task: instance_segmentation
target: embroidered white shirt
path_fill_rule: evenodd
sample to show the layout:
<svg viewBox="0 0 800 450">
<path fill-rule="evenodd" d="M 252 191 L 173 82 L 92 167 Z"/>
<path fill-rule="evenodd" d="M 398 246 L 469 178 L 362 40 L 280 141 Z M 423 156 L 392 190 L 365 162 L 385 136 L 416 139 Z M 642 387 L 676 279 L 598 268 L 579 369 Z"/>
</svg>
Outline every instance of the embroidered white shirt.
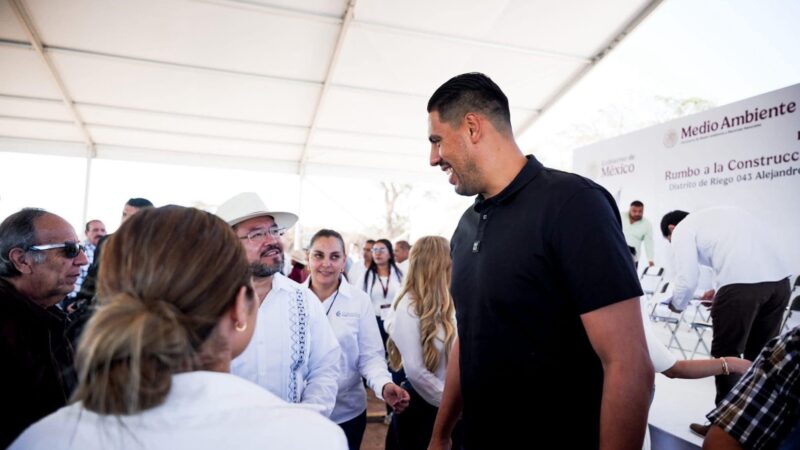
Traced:
<svg viewBox="0 0 800 450">
<path fill-rule="evenodd" d="M 340 356 L 339 345 L 319 302 L 309 300 L 306 289 L 283 275 L 275 273 L 272 288 L 260 306 L 253 338 L 243 353 L 232 361 L 231 372 L 263 387 L 279 397 L 291 403 L 317 404 L 324 416 L 329 416 L 334 407 L 337 391 L 338 363 Z"/>
<path fill-rule="evenodd" d="M 173 375 L 171 388 L 163 404 L 134 415 L 101 415 L 85 409 L 78 403 L 61 408 L 28 428 L 9 448 L 16 450 L 27 449 L 35 450 L 68 449 L 92 450 L 97 449 L 180 449 L 207 450 L 227 448 L 248 449 L 272 448 L 279 449 L 348 449 L 342 429 L 305 406 L 288 404 L 267 391 L 245 380 L 226 373 L 197 371 Z"/>
<path fill-rule="evenodd" d="M 355 418 L 367 408 L 366 392 L 362 382 L 362 376 L 378 398 L 382 399 L 382 390 L 384 385 L 392 381 L 386 362 L 383 344 L 369 297 L 362 291 L 342 280 L 338 292 L 321 302 L 322 308 L 325 312 L 342 350 L 339 366 L 338 393 L 336 399 L 336 404 L 330 417 L 335 423 L 342 423 Z M 308 295 L 311 300 L 319 302 L 317 296 L 309 289 Z M 306 288 L 310 280 L 305 282 Z"/>
</svg>

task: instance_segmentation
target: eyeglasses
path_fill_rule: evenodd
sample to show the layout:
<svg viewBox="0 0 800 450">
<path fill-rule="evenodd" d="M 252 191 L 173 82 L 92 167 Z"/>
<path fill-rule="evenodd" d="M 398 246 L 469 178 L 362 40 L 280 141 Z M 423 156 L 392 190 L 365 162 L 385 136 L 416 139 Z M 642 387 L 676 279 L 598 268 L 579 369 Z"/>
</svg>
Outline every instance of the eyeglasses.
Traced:
<svg viewBox="0 0 800 450">
<path fill-rule="evenodd" d="M 36 251 L 44 251 L 46 250 L 64 248 L 64 256 L 67 258 L 74 258 L 78 256 L 81 251 L 85 251 L 85 247 L 79 243 L 75 242 L 65 242 L 61 244 L 48 244 L 33 246 L 30 247 L 29 250 Z"/>
<path fill-rule="evenodd" d="M 239 238 L 240 239 L 247 239 L 250 243 L 255 244 L 259 244 L 265 241 L 267 236 L 271 236 L 274 240 L 284 235 L 286 231 L 286 228 L 273 227 L 266 230 L 262 229 L 258 229 L 251 232 L 247 235 Z"/>
<path fill-rule="evenodd" d="M 380 254 L 388 252 L 388 249 L 384 248 L 372 248 L 371 251 L 372 254 Z"/>
</svg>

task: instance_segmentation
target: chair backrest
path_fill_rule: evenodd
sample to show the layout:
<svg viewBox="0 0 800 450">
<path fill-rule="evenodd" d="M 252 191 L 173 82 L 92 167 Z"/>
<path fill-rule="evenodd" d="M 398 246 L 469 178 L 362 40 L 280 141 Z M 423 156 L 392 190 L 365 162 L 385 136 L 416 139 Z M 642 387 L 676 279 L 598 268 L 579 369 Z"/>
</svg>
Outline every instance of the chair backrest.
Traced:
<svg viewBox="0 0 800 450">
<path fill-rule="evenodd" d="M 642 277 L 647 276 L 659 276 L 659 277 L 663 275 L 664 269 L 663 267 L 653 266 L 649 266 L 647 267 L 646 267 L 642 274 Z M 800 277 L 798 277 L 798 282 L 800 282 Z"/>
<path fill-rule="evenodd" d="M 640 279 L 642 290 L 648 296 L 655 294 L 663 278 L 664 267 L 648 266 L 643 272 Z"/>
</svg>

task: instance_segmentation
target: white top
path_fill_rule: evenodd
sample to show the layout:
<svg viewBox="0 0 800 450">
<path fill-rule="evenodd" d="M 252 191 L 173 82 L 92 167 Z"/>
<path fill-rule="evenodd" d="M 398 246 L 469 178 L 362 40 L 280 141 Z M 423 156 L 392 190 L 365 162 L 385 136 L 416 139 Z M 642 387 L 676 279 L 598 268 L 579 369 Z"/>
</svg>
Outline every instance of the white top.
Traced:
<svg viewBox="0 0 800 450">
<path fill-rule="evenodd" d="M 346 437 L 338 426 L 305 407 L 286 403 L 272 394 L 247 381 L 226 373 L 198 371 L 173 375 L 171 388 L 164 404 L 133 415 L 100 415 L 83 408 L 79 402 L 60 409 L 29 427 L 9 448 L 16 450 L 91 449 L 191 449 L 195 450 L 231 448 L 246 449 L 268 448 L 283 449 L 347 449 Z"/>
<path fill-rule="evenodd" d="M 382 320 L 386 320 L 391 305 L 402 286 L 402 276 L 398 278 L 398 273 L 390 265 L 390 273 L 388 277 L 378 277 L 377 280 L 372 272 L 368 274 L 366 282 L 366 289 L 364 289 L 364 279 L 365 273 L 362 272 L 360 278 L 353 284 L 360 289 L 364 290 L 370 297 L 373 307 L 375 316 L 379 316 Z M 386 286 L 388 291 L 384 294 L 383 287 Z"/>
<path fill-rule="evenodd" d="M 678 309 L 684 309 L 691 299 L 698 283 L 699 273 L 699 265 L 709 266 L 714 270 L 717 287 L 723 287 L 730 284 L 749 284 L 779 281 L 790 276 L 791 272 L 786 263 L 779 258 L 768 228 L 747 211 L 736 207 L 714 207 L 691 213 L 676 226 L 672 234 L 672 244 L 675 260 L 675 270 L 673 304 Z"/>
<path fill-rule="evenodd" d="M 407 275 L 409 267 L 410 261 L 410 259 L 406 259 L 406 260 L 400 263 L 397 263 L 398 268 L 402 271 L 404 277 Z"/>
<path fill-rule="evenodd" d="M 334 409 L 330 417 L 335 423 L 342 423 L 354 418 L 363 412 L 367 406 L 366 392 L 362 382 L 362 376 L 379 399 L 382 399 L 382 390 L 384 385 L 392 381 L 386 362 L 383 344 L 370 300 L 366 294 L 343 281 L 337 293 L 324 300 L 321 304 L 331 325 L 342 350 L 342 356 L 339 361 L 338 392 Z M 320 302 L 317 296 L 309 289 L 309 300 Z M 309 284 L 310 278 L 304 285 Z"/>
<path fill-rule="evenodd" d="M 307 289 L 277 272 L 273 277 L 272 288 L 260 306 L 253 338 L 242 354 L 231 362 L 231 372 L 263 387 L 284 400 L 293 403 L 316 404 L 325 416 L 329 416 L 334 407 L 337 391 L 338 363 L 341 353 L 337 340 L 318 301 L 310 301 L 307 296 Z"/>
<path fill-rule="evenodd" d="M 419 319 L 410 303 L 410 298 L 407 293 L 400 299 L 396 309 L 389 317 L 385 325 L 388 332 L 400 352 L 406 376 L 414 388 L 425 401 L 434 406 L 439 407 L 443 393 L 447 364 L 447 358 L 444 351 L 444 341 L 445 331 L 440 327 L 435 345 L 440 354 L 439 366 L 434 374 L 425 367 L 420 331 Z M 456 325 L 455 315 L 451 320 Z"/>
<path fill-rule="evenodd" d="M 649 314 L 646 301 L 641 301 L 640 304 L 644 330 L 647 346 L 652 363 L 656 372 L 660 373 L 666 371 L 677 363 L 677 359 L 659 339 L 655 334 L 652 328 L 652 324 L 649 318 Z"/>
</svg>

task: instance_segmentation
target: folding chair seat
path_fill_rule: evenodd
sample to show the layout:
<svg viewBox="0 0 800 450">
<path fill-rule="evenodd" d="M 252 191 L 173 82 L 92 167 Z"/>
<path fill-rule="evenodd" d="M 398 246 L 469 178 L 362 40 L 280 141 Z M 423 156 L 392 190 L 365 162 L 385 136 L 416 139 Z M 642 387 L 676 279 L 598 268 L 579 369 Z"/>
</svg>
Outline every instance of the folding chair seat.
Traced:
<svg viewBox="0 0 800 450">
<path fill-rule="evenodd" d="M 654 305 L 650 314 L 651 321 L 663 323 L 670 332 L 670 338 L 667 347 L 678 349 L 683 356 L 683 360 L 687 358 L 686 351 L 678 338 L 677 334 L 679 330 L 682 319 L 682 314 L 677 314 L 667 310 L 666 314 L 661 312 L 658 307 L 663 305 L 670 300 L 671 294 L 668 293 L 669 286 L 669 282 L 663 282 L 658 287 L 653 294 Z"/>
</svg>

